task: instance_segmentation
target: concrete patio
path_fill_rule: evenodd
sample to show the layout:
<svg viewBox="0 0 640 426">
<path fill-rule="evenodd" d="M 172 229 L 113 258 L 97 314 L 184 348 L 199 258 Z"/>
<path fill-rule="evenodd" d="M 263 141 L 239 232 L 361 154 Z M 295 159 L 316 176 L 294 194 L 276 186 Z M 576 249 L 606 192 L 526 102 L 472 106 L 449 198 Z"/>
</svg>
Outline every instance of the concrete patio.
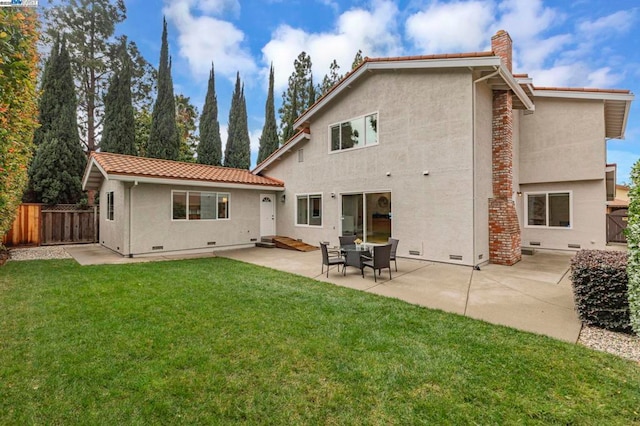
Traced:
<svg viewBox="0 0 640 426">
<path fill-rule="evenodd" d="M 366 270 L 364 280 L 356 268 L 348 267 L 345 276 L 334 267 L 330 270 L 328 279 L 325 272 L 321 274 L 321 251 L 303 252 L 280 249 L 250 248 L 194 254 L 180 254 L 127 258 L 98 245 L 67 247 L 67 252 L 83 265 L 102 264 L 117 264 L 216 256 L 229 258 L 296 274 L 350 288 L 384 296 L 396 298 L 413 304 L 445 311 L 548 336 L 573 343 L 579 339 L 581 324 L 575 311 L 571 284 L 568 277 L 569 263 L 573 253 L 552 251 L 538 251 L 532 256 L 523 256 L 522 261 L 511 267 L 488 264 L 479 271 L 470 267 L 402 258 L 398 259 L 398 272 L 392 271 L 392 281 L 385 270 L 375 283 L 371 270 Z"/>
<path fill-rule="evenodd" d="M 511 267 L 488 264 L 477 271 L 470 267 L 398 258 L 398 272 L 393 271 L 390 281 L 386 269 L 375 284 L 371 270 L 366 270 L 364 280 L 356 268 L 347 267 L 346 277 L 334 267 L 330 270 L 328 279 L 325 273 L 321 274 L 321 255 L 319 251 L 305 253 L 286 250 L 253 248 L 247 249 L 218 252 L 220 256 L 297 274 L 343 286 L 384 296 L 397 298 L 413 304 L 441 310 L 544 335 L 574 343 L 578 340 L 581 324 L 575 311 L 571 285 L 568 275 L 569 263 L 573 253 L 549 251 L 538 251 L 532 256 L 523 256 L 522 261 Z"/>
</svg>

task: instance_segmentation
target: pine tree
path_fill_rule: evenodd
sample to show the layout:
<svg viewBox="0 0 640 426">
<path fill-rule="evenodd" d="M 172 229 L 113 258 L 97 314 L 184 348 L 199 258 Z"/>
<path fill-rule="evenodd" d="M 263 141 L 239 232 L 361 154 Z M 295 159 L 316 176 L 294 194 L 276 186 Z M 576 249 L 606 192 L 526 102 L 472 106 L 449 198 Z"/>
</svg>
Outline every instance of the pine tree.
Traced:
<svg viewBox="0 0 640 426">
<path fill-rule="evenodd" d="M 364 60 L 362 54 L 362 50 L 358 50 L 358 51 L 355 56 L 352 65 L 352 70 L 353 70 L 359 66 Z"/>
<path fill-rule="evenodd" d="M 288 81 L 288 88 L 283 94 L 283 100 L 281 108 L 279 110 L 281 121 L 281 137 L 283 143 L 290 139 L 295 133 L 295 129 L 293 125 L 298 116 L 315 102 L 315 88 L 313 85 L 312 71 L 311 70 L 312 65 L 310 57 L 305 52 L 301 52 L 298 57 L 294 62 L 294 70 Z"/>
<path fill-rule="evenodd" d="M 244 95 L 244 85 L 241 86 L 240 78 L 238 72 L 229 117 L 227 143 L 225 149 L 224 166 L 245 169 L 250 169 L 250 141 L 248 129 L 246 106 L 246 101 Z"/>
<path fill-rule="evenodd" d="M 181 94 L 175 95 L 176 113 L 176 124 L 180 138 L 179 155 L 178 160 L 185 162 L 195 162 L 195 150 L 198 144 L 198 136 L 195 132 L 197 127 L 196 122 L 198 114 L 197 108 L 190 102 L 190 98 Z"/>
<path fill-rule="evenodd" d="M 77 203 L 82 198 L 81 179 L 86 162 L 86 158 L 82 150 L 79 140 L 74 83 L 71 71 L 70 61 L 64 38 L 50 70 L 50 78 L 56 79 L 56 85 L 59 89 L 57 110 L 58 114 L 50 124 L 49 129 L 44 135 L 42 143 L 39 147 L 29 170 L 31 188 L 37 199 L 47 204 L 70 203 Z"/>
<path fill-rule="evenodd" d="M 134 109 L 132 104 L 131 89 L 131 83 L 130 60 L 126 49 L 126 45 L 123 43 L 120 49 L 121 61 L 121 70 L 112 76 L 111 83 L 104 102 L 105 115 L 104 116 L 104 128 L 100 145 L 102 152 L 110 152 L 131 155 L 137 155 L 135 136 L 135 122 Z"/>
<path fill-rule="evenodd" d="M 257 162 L 260 163 L 266 159 L 271 153 L 278 149 L 279 145 L 279 140 L 277 131 L 277 127 L 275 115 L 274 96 L 274 70 L 272 64 L 270 70 L 268 95 L 265 106 L 265 121 L 260 139 L 260 144 Z"/>
<path fill-rule="evenodd" d="M 222 164 L 222 145 L 220 133 L 220 126 L 218 120 L 218 114 L 217 99 L 215 89 L 215 76 L 214 67 L 212 63 L 208 84 L 208 88 L 199 125 L 200 141 L 197 148 L 198 159 L 198 163 L 218 166 Z"/>
<path fill-rule="evenodd" d="M 152 115 L 152 122 L 146 156 L 154 158 L 160 158 L 174 160 L 178 159 L 179 155 L 179 136 L 176 124 L 176 114 L 174 93 L 171 72 L 171 65 L 168 52 L 167 29 L 167 23 L 163 18 L 162 46 L 161 44 L 160 62 L 158 72 L 158 85 L 157 96 Z"/>
<path fill-rule="evenodd" d="M 342 75 L 339 72 L 340 67 L 335 59 L 334 59 L 330 65 L 330 69 L 329 74 L 324 76 L 321 85 L 318 86 L 318 91 L 321 96 L 326 94 L 330 89 L 342 79 Z"/>
</svg>

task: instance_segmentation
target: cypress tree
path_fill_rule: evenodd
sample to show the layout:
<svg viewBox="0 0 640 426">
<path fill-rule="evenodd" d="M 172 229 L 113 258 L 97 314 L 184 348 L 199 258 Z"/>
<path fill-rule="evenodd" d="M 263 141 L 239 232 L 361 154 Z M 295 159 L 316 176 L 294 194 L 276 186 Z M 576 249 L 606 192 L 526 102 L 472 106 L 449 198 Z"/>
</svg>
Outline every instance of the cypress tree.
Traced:
<svg viewBox="0 0 640 426">
<path fill-rule="evenodd" d="M 60 95 L 59 93 L 58 82 L 55 76 L 55 69 L 57 62 L 57 58 L 60 48 L 60 41 L 59 36 L 56 36 L 50 55 L 45 63 L 42 77 L 41 88 L 41 95 L 39 101 L 39 120 L 40 126 L 35 130 L 34 137 L 35 148 L 41 145 L 44 140 L 45 135 L 50 129 L 54 118 L 59 115 L 57 110 L 59 106 L 58 100 Z"/>
<path fill-rule="evenodd" d="M 104 102 L 105 107 L 104 124 L 104 128 L 102 138 L 100 145 L 103 152 L 110 152 L 131 155 L 136 155 L 137 151 L 135 141 L 135 122 L 134 109 L 132 104 L 131 83 L 131 74 L 130 59 L 126 50 L 126 46 L 123 42 L 120 49 L 121 64 L 119 73 L 115 72 L 111 79 L 111 83 Z"/>
<path fill-rule="evenodd" d="M 44 136 L 29 170 L 31 188 L 37 199 L 47 204 L 70 203 L 77 203 L 82 198 L 81 180 L 86 162 L 86 158 L 81 148 L 77 122 L 75 89 L 71 69 L 69 56 L 64 38 L 50 70 L 50 78 L 55 79 L 55 87 L 59 88 L 56 110 L 58 114 L 51 123 Z"/>
<path fill-rule="evenodd" d="M 228 137 L 225 151 L 224 166 L 245 169 L 250 169 L 250 141 L 248 129 L 246 106 L 246 101 L 244 97 L 244 86 L 241 85 L 238 71 L 230 112 L 228 128 Z"/>
<path fill-rule="evenodd" d="M 217 99 L 215 89 L 215 76 L 213 62 L 210 73 L 207 92 L 202 114 L 200 120 L 199 127 L 200 141 L 197 148 L 198 159 L 198 163 L 218 166 L 222 165 L 222 144 L 220 134 L 220 126 L 218 120 L 218 114 Z"/>
<path fill-rule="evenodd" d="M 260 139 L 260 144 L 257 162 L 260 163 L 266 159 L 271 153 L 278 149 L 279 143 L 275 114 L 274 97 L 274 70 L 272 64 L 270 70 L 268 95 L 265 106 L 265 121 Z"/>
<path fill-rule="evenodd" d="M 168 52 L 167 29 L 167 24 L 164 18 L 163 23 L 162 41 L 158 74 L 158 88 L 156 101 L 154 105 L 149 140 L 146 153 L 148 157 L 175 160 L 179 157 L 179 136 L 176 124 L 176 115 L 175 102 L 171 72 L 171 65 Z"/>
</svg>

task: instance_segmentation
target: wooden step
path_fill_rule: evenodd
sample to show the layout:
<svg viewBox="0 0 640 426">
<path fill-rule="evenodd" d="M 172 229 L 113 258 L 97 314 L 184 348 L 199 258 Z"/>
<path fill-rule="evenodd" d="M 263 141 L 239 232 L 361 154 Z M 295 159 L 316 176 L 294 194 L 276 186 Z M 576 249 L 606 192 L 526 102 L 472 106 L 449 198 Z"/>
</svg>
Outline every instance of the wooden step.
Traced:
<svg viewBox="0 0 640 426">
<path fill-rule="evenodd" d="M 291 238 L 281 236 L 277 236 L 272 238 L 274 243 L 276 247 L 284 249 L 295 250 L 305 252 L 314 251 L 319 249 L 319 248 Z"/>
<path fill-rule="evenodd" d="M 276 244 L 272 242 L 260 241 L 261 242 L 256 242 L 255 245 L 256 247 L 265 248 L 275 248 L 276 246 Z"/>
</svg>

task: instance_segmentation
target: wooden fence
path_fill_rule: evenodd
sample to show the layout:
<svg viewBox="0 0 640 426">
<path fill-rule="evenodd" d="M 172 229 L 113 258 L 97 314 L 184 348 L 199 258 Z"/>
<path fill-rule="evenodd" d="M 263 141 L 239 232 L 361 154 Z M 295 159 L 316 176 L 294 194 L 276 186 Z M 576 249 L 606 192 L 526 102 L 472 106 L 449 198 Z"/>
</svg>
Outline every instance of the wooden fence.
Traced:
<svg viewBox="0 0 640 426">
<path fill-rule="evenodd" d="M 48 206 L 40 204 L 22 204 L 12 228 L 3 239 L 3 245 L 53 245 L 62 244 L 93 243 L 98 241 L 98 208 L 94 206 L 87 208 L 81 208 L 74 205 L 64 205 Z"/>
</svg>

